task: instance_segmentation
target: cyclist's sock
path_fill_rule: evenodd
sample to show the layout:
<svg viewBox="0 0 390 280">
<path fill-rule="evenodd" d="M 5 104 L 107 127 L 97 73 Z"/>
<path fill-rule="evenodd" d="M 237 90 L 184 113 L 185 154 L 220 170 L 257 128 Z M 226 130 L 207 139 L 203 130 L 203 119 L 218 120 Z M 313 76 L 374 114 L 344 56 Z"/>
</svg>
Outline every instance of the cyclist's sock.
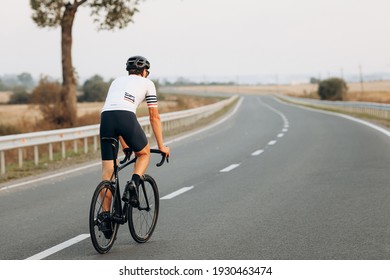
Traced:
<svg viewBox="0 0 390 280">
<path fill-rule="evenodd" d="M 141 179 L 139 175 L 137 174 L 133 174 L 132 177 L 132 181 L 134 181 L 135 185 L 138 187 L 140 183 L 140 179 Z"/>
</svg>

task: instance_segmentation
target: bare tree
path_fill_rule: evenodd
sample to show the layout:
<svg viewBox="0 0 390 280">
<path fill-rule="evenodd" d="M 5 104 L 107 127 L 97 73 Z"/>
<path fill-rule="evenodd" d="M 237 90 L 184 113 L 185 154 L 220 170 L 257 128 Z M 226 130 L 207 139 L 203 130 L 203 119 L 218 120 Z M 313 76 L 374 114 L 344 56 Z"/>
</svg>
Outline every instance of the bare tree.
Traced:
<svg viewBox="0 0 390 280">
<path fill-rule="evenodd" d="M 58 108 L 58 113 L 64 121 L 63 126 L 76 126 L 77 113 L 76 80 L 72 60 L 71 50 L 72 48 L 72 31 L 74 19 L 77 11 L 80 6 L 91 8 L 91 15 L 95 22 L 99 24 L 99 30 L 112 30 L 116 28 L 123 29 L 128 23 L 132 22 L 133 15 L 138 11 L 137 6 L 141 0 L 111 0 L 107 1 L 101 0 L 75 0 L 71 1 L 65 0 L 30 0 L 30 5 L 33 11 L 32 18 L 39 27 L 50 27 L 55 28 L 61 26 L 62 73 L 63 78 L 60 99 L 62 104 L 61 108 Z"/>
</svg>

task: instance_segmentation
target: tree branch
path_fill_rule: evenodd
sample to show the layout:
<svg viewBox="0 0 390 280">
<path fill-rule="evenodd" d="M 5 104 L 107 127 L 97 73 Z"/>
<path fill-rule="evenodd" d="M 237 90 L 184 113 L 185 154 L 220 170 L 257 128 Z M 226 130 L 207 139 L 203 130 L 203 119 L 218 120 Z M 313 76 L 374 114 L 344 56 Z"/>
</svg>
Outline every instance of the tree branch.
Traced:
<svg viewBox="0 0 390 280">
<path fill-rule="evenodd" d="M 78 7 L 86 2 L 87 2 L 87 0 L 83 0 L 79 1 L 76 0 L 74 4 L 74 6 L 75 4 L 77 8 Z"/>
</svg>

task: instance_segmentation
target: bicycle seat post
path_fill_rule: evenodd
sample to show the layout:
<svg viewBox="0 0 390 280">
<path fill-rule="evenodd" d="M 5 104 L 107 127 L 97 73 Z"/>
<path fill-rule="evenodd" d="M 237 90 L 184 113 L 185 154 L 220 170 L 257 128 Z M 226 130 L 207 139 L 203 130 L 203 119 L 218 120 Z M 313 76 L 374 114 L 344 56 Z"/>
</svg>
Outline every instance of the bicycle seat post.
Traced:
<svg viewBox="0 0 390 280">
<path fill-rule="evenodd" d="M 113 156 L 113 161 L 114 171 L 113 175 L 115 176 L 115 181 L 117 181 L 118 167 L 116 156 L 117 156 L 116 149 L 116 144 L 116 139 L 114 139 L 115 141 L 113 141 L 111 142 L 112 146 Z"/>
</svg>

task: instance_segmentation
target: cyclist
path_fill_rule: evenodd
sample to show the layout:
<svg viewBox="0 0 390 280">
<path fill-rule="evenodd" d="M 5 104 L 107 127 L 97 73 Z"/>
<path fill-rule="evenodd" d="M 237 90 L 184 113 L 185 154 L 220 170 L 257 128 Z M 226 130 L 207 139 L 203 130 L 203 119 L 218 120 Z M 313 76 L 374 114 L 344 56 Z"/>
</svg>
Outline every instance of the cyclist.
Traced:
<svg viewBox="0 0 390 280">
<path fill-rule="evenodd" d="M 132 56 L 127 60 L 126 67 L 128 75 L 116 78 L 111 84 L 101 113 L 100 136 L 100 140 L 104 137 L 119 138 L 121 145 L 125 154 L 130 154 L 133 150 L 137 157 L 131 181 L 126 184 L 122 200 L 136 207 L 138 203 L 137 196 L 137 189 L 140 183 L 141 176 L 143 176 L 148 166 L 150 158 L 150 146 L 145 134 L 137 120 L 135 113 L 137 108 L 144 99 L 146 99 L 149 113 L 150 121 L 155 137 L 159 149 L 169 157 L 170 153 L 170 149 L 163 144 L 162 130 L 158 108 L 156 89 L 154 84 L 151 80 L 146 78 L 149 74 L 150 64 L 146 58 L 141 56 Z M 102 180 L 110 180 L 113 170 L 113 156 L 111 144 L 101 140 L 102 174 Z M 110 208 L 111 198 L 105 200 L 103 207 L 106 215 Z"/>
</svg>

